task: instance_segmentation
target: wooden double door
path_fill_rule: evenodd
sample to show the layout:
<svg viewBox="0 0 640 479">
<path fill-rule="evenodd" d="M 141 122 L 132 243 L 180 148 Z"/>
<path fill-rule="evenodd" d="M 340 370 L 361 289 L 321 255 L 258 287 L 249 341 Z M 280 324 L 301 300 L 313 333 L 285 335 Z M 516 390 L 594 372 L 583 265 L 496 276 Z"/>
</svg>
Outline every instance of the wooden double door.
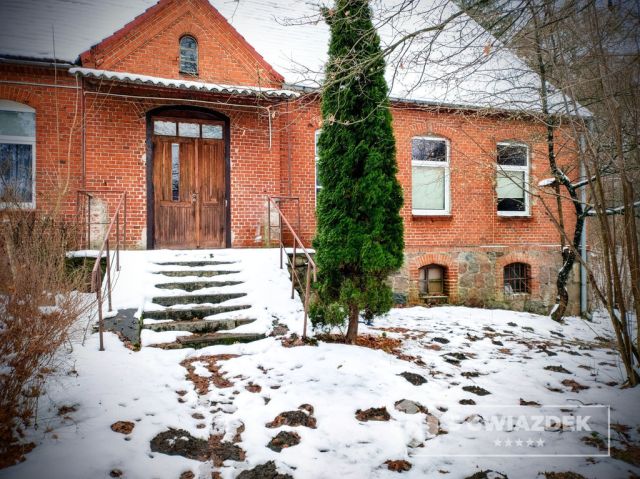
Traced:
<svg viewBox="0 0 640 479">
<path fill-rule="evenodd" d="M 165 129 L 154 125 L 153 143 L 154 229 L 154 244 L 156 248 L 220 248 L 226 246 L 227 226 L 227 199 L 225 142 L 223 138 L 202 138 L 206 128 L 200 123 L 175 122 L 175 132 L 170 126 L 170 122 L 159 122 L 169 124 Z M 179 136 L 181 124 L 197 125 L 199 136 L 195 137 L 195 127 L 190 130 L 184 129 L 191 137 Z M 208 136 L 223 136 L 217 134 Z"/>
</svg>

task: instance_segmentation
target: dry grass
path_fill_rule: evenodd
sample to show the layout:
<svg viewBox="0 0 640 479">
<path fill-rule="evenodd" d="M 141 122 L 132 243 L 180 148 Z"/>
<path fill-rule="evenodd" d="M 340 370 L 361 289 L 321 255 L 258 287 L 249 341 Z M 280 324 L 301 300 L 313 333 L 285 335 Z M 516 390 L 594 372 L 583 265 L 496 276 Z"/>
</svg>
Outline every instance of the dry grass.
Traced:
<svg viewBox="0 0 640 479">
<path fill-rule="evenodd" d="M 28 211 L 17 209 L 3 212 L 0 220 L 0 468 L 22 460 L 24 452 L 31 446 L 20 444 L 23 434 L 23 428 L 32 422 L 45 380 L 59 365 L 60 356 L 58 352 L 68 339 L 70 328 L 91 305 L 86 295 L 77 294 L 84 279 L 80 274 L 67 271 L 65 267 L 65 253 L 72 245 L 73 229 L 66 223 Z"/>
</svg>

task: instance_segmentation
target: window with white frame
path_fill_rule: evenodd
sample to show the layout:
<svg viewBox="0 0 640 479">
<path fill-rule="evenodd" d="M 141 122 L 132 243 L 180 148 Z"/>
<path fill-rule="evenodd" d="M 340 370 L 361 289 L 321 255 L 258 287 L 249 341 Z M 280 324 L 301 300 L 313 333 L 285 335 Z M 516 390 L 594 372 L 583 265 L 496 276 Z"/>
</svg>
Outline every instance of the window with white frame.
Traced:
<svg viewBox="0 0 640 479">
<path fill-rule="evenodd" d="M 529 151 L 527 146 L 522 144 L 505 142 L 497 144 L 497 177 L 496 181 L 497 209 L 499 215 L 504 216 L 525 216 L 529 215 L 529 196 L 527 192 L 529 177 Z"/>
<path fill-rule="evenodd" d="M 15 205 L 16 206 L 31 207 L 35 206 L 35 149 L 36 143 L 35 110 L 26 105 L 7 100 L 0 100 L 0 204 L 7 206 Z"/>
<path fill-rule="evenodd" d="M 413 137 L 412 142 L 412 214 L 417 215 L 445 215 L 450 213 L 450 161 L 449 142 L 445 139 L 434 137 Z"/>
<path fill-rule="evenodd" d="M 318 141 L 320 136 L 321 130 L 316 130 L 315 133 L 314 147 L 315 157 L 315 186 L 316 202 L 318 195 L 319 191 L 323 188 L 319 177 L 319 158 Z"/>
</svg>

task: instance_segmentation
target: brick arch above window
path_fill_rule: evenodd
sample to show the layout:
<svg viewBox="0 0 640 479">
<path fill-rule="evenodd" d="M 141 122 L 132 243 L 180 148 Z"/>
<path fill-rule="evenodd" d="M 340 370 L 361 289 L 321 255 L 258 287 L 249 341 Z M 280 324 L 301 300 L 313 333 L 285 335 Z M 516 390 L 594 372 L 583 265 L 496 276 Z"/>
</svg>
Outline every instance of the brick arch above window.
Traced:
<svg viewBox="0 0 640 479">
<path fill-rule="evenodd" d="M 506 266 L 515 263 L 522 263 L 528 265 L 530 269 L 529 288 L 529 293 L 533 296 L 538 295 L 540 291 L 540 285 L 539 278 L 541 264 L 534 258 L 526 253 L 511 253 L 501 257 L 496 260 L 496 287 L 499 295 L 504 295 L 504 270 Z"/>
<path fill-rule="evenodd" d="M 445 288 L 450 302 L 454 302 L 457 297 L 458 265 L 449 255 L 444 253 L 425 253 L 413 259 L 409 265 L 409 271 L 410 279 L 413 284 L 417 284 L 417 282 L 420 278 L 420 269 L 426 266 L 434 265 L 444 268 L 445 280 L 444 278 Z"/>
</svg>

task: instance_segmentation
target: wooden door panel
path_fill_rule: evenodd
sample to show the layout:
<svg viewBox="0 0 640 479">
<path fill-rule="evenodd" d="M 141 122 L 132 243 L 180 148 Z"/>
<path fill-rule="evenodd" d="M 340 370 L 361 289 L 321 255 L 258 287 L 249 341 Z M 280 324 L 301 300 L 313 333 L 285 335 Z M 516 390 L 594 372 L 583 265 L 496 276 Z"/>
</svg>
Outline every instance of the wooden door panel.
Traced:
<svg viewBox="0 0 640 479">
<path fill-rule="evenodd" d="M 200 140 L 200 146 L 198 154 L 198 167 L 200 183 L 199 195 L 200 217 L 200 245 L 206 247 L 225 247 L 226 207 L 226 190 L 225 153 L 224 140 Z"/>
<path fill-rule="evenodd" d="M 196 204 L 193 200 L 192 195 L 196 190 L 195 165 L 195 145 L 193 141 L 186 141 L 176 138 L 156 138 L 154 142 L 153 174 L 154 188 L 154 202 L 155 246 L 160 248 L 167 247 L 190 248 L 196 247 Z M 176 190 L 174 195 L 174 178 Z M 173 166 L 177 167 L 174 172 Z"/>
</svg>

